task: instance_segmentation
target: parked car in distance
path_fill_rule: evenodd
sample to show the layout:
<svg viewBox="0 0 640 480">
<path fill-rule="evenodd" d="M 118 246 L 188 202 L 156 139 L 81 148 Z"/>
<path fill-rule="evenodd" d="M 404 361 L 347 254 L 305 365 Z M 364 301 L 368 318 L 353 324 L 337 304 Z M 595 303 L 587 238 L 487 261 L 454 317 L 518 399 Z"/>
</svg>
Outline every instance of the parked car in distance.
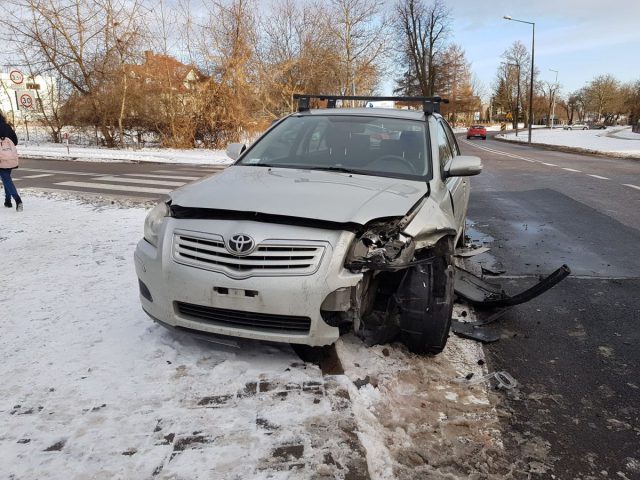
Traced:
<svg viewBox="0 0 640 480">
<path fill-rule="evenodd" d="M 134 256 L 142 308 L 155 322 L 178 331 L 213 336 L 219 335 L 318 346 L 334 343 L 342 332 L 352 331 L 363 338 L 383 338 L 373 343 L 399 339 L 415 352 L 437 354 L 445 347 L 450 329 L 454 294 L 454 249 L 463 238 L 470 189 L 468 177 L 482 172 L 481 158 L 462 155 L 450 126 L 438 112 L 440 97 L 418 98 L 424 105 L 421 111 L 369 108 L 341 108 L 309 109 L 310 99 L 326 97 L 295 95 L 299 100 L 298 110 L 277 122 L 249 147 L 238 143 L 230 144 L 226 152 L 236 162 L 222 172 L 176 190 L 152 209 L 145 220 L 144 238 L 139 241 Z"/>
<path fill-rule="evenodd" d="M 568 125 L 564 125 L 563 128 L 565 130 L 588 130 L 590 126 L 585 123 L 579 122 L 577 123 L 570 124 Z"/>
<path fill-rule="evenodd" d="M 606 129 L 607 127 L 604 123 L 598 122 L 590 122 L 588 123 L 589 129 Z"/>
<path fill-rule="evenodd" d="M 479 137 L 483 139 L 484 140 L 486 140 L 486 136 L 487 132 L 485 127 L 481 125 L 473 125 L 468 128 L 467 133 L 467 139 L 469 139 L 473 137 Z"/>
</svg>

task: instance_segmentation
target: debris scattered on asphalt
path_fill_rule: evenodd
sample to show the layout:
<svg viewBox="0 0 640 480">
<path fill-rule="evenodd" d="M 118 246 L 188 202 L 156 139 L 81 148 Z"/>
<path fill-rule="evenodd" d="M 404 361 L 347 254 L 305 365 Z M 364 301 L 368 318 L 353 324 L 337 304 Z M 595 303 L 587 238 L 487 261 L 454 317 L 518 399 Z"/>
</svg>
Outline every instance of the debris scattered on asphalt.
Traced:
<svg viewBox="0 0 640 480">
<path fill-rule="evenodd" d="M 485 308 L 496 308 L 513 306 L 529 301 L 547 291 L 568 276 L 571 272 L 570 268 L 566 265 L 562 265 L 561 267 L 536 284 L 524 291 L 512 296 L 507 295 L 499 284 L 490 283 L 466 270 L 459 267 L 455 267 L 455 292 L 458 297 L 478 307 Z"/>
<path fill-rule="evenodd" d="M 483 275 L 492 276 L 497 276 L 506 273 L 506 270 L 500 269 L 491 269 L 487 267 L 481 266 L 481 272 Z"/>
<path fill-rule="evenodd" d="M 500 339 L 499 334 L 483 329 L 479 328 L 471 323 L 466 323 L 456 320 L 452 320 L 451 325 L 451 330 L 460 337 L 479 341 L 483 343 L 492 343 Z"/>
<path fill-rule="evenodd" d="M 465 384 L 470 386 L 479 384 L 487 381 L 492 388 L 510 390 L 517 387 L 518 383 L 507 371 L 499 371 L 497 372 L 493 372 L 479 377 L 473 378 L 473 374 L 468 375 L 454 379 L 455 382 Z"/>
<path fill-rule="evenodd" d="M 475 248 L 474 247 L 470 248 L 457 249 L 454 256 L 466 258 L 478 255 L 485 253 L 491 249 L 488 247 L 479 247 Z"/>
</svg>

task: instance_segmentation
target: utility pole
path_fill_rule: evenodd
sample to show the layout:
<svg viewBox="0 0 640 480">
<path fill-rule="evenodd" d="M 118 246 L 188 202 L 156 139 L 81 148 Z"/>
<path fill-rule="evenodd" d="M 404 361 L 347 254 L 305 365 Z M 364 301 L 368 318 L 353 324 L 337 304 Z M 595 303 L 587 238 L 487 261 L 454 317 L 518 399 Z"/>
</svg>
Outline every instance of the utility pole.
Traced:
<svg viewBox="0 0 640 480">
<path fill-rule="evenodd" d="M 529 103 L 529 116 L 528 120 L 529 124 L 528 133 L 528 143 L 531 144 L 532 133 L 533 111 L 533 99 L 534 77 L 534 59 L 535 37 L 535 23 L 527 21 L 515 19 L 510 16 L 503 16 L 504 19 L 532 25 L 532 41 L 531 64 L 531 73 Z"/>
<path fill-rule="evenodd" d="M 551 129 L 553 129 L 555 125 L 555 98 L 557 93 L 558 85 L 557 81 L 558 77 L 558 72 L 557 70 L 549 69 L 551 71 L 556 73 L 556 76 L 554 86 L 555 87 L 553 93 L 552 104 L 551 125 Z"/>
</svg>

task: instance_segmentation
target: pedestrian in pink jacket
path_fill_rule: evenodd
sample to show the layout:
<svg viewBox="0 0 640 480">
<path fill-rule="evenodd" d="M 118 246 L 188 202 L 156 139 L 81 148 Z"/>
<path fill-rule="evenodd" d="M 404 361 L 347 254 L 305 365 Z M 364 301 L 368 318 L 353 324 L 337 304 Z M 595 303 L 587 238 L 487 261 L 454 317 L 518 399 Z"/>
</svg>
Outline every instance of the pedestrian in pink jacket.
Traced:
<svg viewBox="0 0 640 480">
<path fill-rule="evenodd" d="M 5 117 L 0 111 L 0 175 L 4 189 L 5 197 L 4 207 L 12 208 L 12 196 L 16 203 L 16 211 L 21 212 L 23 209 L 22 201 L 14 184 L 11 177 L 12 170 L 18 166 L 18 159 L 15 147 L 18 143 L 17 135 L 11 126 L 7 122 Z"/>
</svg>

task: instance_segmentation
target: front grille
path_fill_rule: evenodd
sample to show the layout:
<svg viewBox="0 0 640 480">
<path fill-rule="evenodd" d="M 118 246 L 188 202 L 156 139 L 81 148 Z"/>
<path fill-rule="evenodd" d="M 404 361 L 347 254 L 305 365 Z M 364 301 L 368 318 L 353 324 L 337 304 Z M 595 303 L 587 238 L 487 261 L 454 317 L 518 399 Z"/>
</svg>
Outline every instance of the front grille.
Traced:
<svg viewBox="0 0 640 480">
<path fill-rule="evenodd" d="M 306 334 L 309 332 L 311 321 L 309 317 L 278 315 L 223 309 L 198 305 L 182 302 L 175 302 L 177 310 L 181 315 L 194 318 L 212 325 L 225 326 L 250 330 L 299 334 Z"/>
<path fill-rule="evenodd" d="M 262 242 L 251 254 L 242 256 L 233 254 L 226 249 L 224 239 L 219 235 L 196 236 L 191 233 L 176 232 L 174 236 L 173 249 L 173 257 L 177 262 L 197 267 L 220 272 L 235 278 L 246 278 L 252 276 L 309 275 L 317 271 L 326 246 L 320 242 L 269 240 Z"/>
</svg>

